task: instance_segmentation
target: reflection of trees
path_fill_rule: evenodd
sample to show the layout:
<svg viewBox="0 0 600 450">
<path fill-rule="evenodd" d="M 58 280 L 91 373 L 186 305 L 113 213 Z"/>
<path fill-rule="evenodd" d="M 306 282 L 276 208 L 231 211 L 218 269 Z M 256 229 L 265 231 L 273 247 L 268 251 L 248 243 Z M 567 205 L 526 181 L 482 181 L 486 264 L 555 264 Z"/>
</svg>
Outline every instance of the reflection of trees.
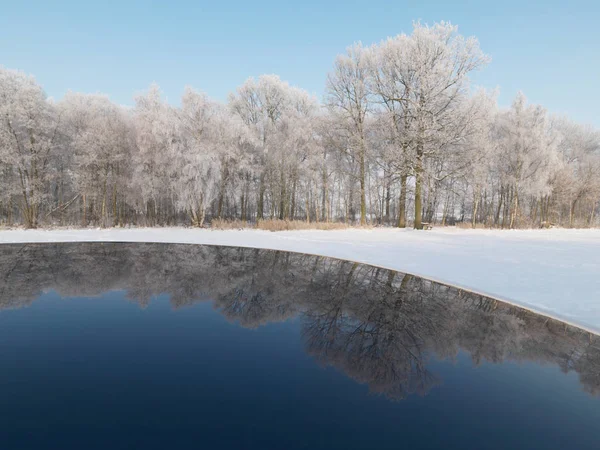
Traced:
<svg viewBox="0 0 600 450">
<path fill-rule="evenodd" d="M 321 294 L 313 297 L 313 301 L 305 314 L 303 331 L 308 351 L 324 364 L 332 364 L 360 382 L 368 384 L 373 392 L 383 393 L 391 398 L 401 398 L 412 392 L 425 393 L 437 382 L 436 378 L 427 368 L 427 355 L 444 345 L 439 340 L 446 334 L 443 328 L 436 329 L 429 312 L 435 301 L 429 302 L 421 298 L 420 280 L 367 266 L 346 263 L 339 266 L 340 276 L 332 283 L 326 275 L 324 283 L 313 282 Z M 402 277 L 399 283 L 394 282 L 397 277 Z"/>
<path fill-rule="evenodd" d="M 154 296 L 166 293 L 175 308 L 210 299 L 225 317 L 245 327 L 254 327 L 300 315 L 306 350 L 322 364 L 334 366 L 359 382 L 367 384 L 372 391 L 397 400 L 411 393 L 425 393 L 439 381 L 428 367 L 430 358 L 454 358 L 460 349 L 470 354 L 474 362 L 531 361 L 558 365 L 565 372 L 576 371 L 586 391 L 596 394 L 600 392 L 600 338 L 581 330 L 500 302 L 410 276 L 369 266 L 327 258 L 262 250 L 188 245 L 138 244 L 32 244 L 28 245 L 2 245 L 0 255 L 0 309 L 20 307 L 31 303 L 44 291 L 52 289 L 64 296 L 93 296 L 109 290 L 127 290 L 127 297 L 145 307 Z"/>
</svg>

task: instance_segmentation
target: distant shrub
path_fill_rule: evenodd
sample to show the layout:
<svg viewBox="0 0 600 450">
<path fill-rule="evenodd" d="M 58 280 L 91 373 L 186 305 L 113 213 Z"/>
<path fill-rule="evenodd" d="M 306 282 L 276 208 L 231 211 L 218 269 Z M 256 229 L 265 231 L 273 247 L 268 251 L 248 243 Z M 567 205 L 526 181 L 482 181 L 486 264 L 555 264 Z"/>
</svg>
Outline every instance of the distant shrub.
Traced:
<svg viewBox="0 0 600 450">
<path fill-rule="evenodd" d="M 303 220 L 291 220 L 269 219 L 259 220 L 255 223 L 243 221 L 236 219 L 213 219 L 210 223 L 210 228 L 218 230 L 247 229 L 258 229 L 270 231 L 307 230 L 313 229 L 320 230 L 334 230 L 352 228 L 357 228 L 370 229 L 375 226 L 369 225 L 362 227 L 354 226 L 339 222 L 312 222 L 308 223 Z"/>
<path fill-rule="evenodd" d="M 236 219 L 232 220 L 227 219 L 212 219 L 210 225 L 211 229 L 226 230 L 236 229 L 253 228 L 252 224 L 248 222 Z"/>
<path fill-rule="evenodd" d="M 456 228 L 463 229 L 473 229 L 473 225 L 470 221 L 467 221 L 463 222 L 457 222 L 455 225 Z M 478 229 L 482 229 L 489 228 L 486 224 L 482 223 L 476 223 L 475 227 L 474 228 Z"/>
<path fill-rule="evenodd" d="M 323 230 L 331 230 L 348 228 L 347 224 L 336 222 L 313 222 L 307 223 L 306 221 L 294 220 L 266 219 L 268 220 L 259 220 L 257 223 L 256 228 L 264 230 L 273 231 L 302 230 L 314 229 Z"/>
</svg>

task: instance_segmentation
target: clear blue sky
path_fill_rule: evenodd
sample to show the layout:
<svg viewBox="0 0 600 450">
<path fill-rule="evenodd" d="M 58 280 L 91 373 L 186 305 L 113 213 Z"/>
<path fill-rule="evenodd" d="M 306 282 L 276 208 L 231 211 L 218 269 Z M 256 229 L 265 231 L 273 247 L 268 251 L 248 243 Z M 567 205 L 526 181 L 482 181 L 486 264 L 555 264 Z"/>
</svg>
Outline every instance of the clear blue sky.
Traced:
<svg viewBox="0 0 600 450">
<path fill-rule="evenodd" d="M 131 105 L 133 95 L 147 88 L 151 82 L 158 82 L 170 102 L 177 103 L 185 85 L 191 85 L 206 92 L 215 99 L 222 100 L 249 76 L 272 73 L 321 97 L 326 77 L 336 54 L 355 41 L 370 44 L 401 32 L 410 32 L 412 21 L 419 19 L 428 23 L 444 20 L 457 24 L 462 34 L 478 36 L 483 49 L 493 58 L 493 62 L 474 78 L 477 83 L 489 88 L 500 87 L 500 105 L 508 105 L 518 90 L 523 90 L 530 101 L 542 104 L 554 112 L 567 114 L 577 120 L 600 126 L 600 1 L 533 0 L 465 1 L 382 1 L 378 0 L 346 1 L 174 1 L 40 1 L 0 0 L 0 65 L 34 74 L 50 96 L 61 98 L 67 90 L 107 93 L 117 103 Z"/>
</svg>

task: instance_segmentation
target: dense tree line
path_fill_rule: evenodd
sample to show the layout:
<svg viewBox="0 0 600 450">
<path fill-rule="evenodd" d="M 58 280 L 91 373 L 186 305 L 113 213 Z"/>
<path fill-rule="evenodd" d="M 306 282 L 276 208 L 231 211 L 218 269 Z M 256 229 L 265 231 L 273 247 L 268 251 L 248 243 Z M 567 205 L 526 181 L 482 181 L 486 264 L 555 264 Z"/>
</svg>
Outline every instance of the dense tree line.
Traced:
<svg viewBox="0 0 600 450">
<path fill-rule="evenodd" d="M 58 102 L 50 100 L 33 78 L 21 72 L 0 68 L 0 223 L 33 227 L 50 224 L 93 226 L 202 224 L 215 218 L 254 221 L 268 218 L 297 220 L 422 227 L 423 222 L 449 224 L 461 222 L 492 227 L 515 228 L 555 223 L 565 226 L 595 226 L 600 200 L 600 135 L 597 130 L 548 113 L 542 106 L 528 104 L 523 94 L 518 94 L 510 108 L 498 108 L 494 92 L 472 88 L 468 75 L 489 63 L 475 38 L 464 38 L 447 22 L 428 26 L 417 23 L 411 35 L 399 35 L 367 48 L 357 43 L 337 58 L 326 80 L 324 102 L 270 74 L 249 79 L 232 93 L 225 105 L 214 101 L 199 91 L 186 87 L 179 107 L 167 104 L 156 85 L 136 98 L 132 109 L 116 105 L 103 95 L 70 93 Z"/>
<path fill-rule="evenodd" d="M 413 393 L 426 394 L 442 380 L 432 368 L 432 361 L 444 359 L 454 360 L 461 351 L 469 354 L 474 364 L 514 361 L 556 365 L 563 371 L 577 373 L 584 391 L 597 395 L 600 391 L 600 356 L 599 337 L 583 330 L 502 302 L 393 271 L 336 259 L 266 250 L 175 244 L 128 244 L 79 243 L 75 244 L 5 244 L 0 255 L 0 276 L 5 282 L 0 285 L 0 310 L 24 307 L 34 302 L 43 293 L 52 290 L 65 297 L 97 296 L 107 291 L 124 290 L 128 299 L 144 307 L 156 297 L 167 294 L 174 309 L 212 300 L 215 308 L 229 320 L 249 329 L 299 316 L 305 350 L 321 364 L 333 366 L 357 381 L 368 385 L 371 391 L 397 401 Z"/>
</svg>

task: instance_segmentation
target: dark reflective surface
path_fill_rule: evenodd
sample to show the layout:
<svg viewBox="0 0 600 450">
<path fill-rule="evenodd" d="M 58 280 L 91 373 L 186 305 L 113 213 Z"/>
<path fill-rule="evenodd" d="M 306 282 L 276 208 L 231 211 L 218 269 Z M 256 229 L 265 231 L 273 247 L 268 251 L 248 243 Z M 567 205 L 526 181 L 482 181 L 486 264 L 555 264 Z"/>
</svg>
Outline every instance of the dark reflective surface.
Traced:
<svg viewBox="0 0 600 450">
<path fill-rule="evenodd" d="M 0 449 L 48 448 L 275 448 L 280 449 L 313 448 L 573 449 L 600 448 L 600 337 L 512 306 L 395 272 L 329 258 L 251 249 L 155 244 L 37 244 L 0 246 Z"/>
</svg>

